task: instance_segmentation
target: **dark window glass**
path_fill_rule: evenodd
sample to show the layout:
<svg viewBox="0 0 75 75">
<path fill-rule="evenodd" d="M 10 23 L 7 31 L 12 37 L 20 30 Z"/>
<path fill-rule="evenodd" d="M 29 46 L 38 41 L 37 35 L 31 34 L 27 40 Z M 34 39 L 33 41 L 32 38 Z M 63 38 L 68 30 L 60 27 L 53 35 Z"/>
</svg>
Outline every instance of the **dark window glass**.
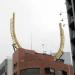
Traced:
<svg viewBox="0 0 75 75">
<path fill-rule="evenodd" d="M 17 66 L 17 63 L 14 64 L 14 70 Z"/>
<path fill-rule="evenodd" d="M 55 75 L 55 70 L 52 68 L 45 68 L 45 71 L 46 75 Z"/>
<path fill-rule="evenodd" d="M 21 75 L 39 75 L 40 73 L 40 69 L 38 68 L 28 68 L 30 69 L 25 69 L 21 71 Z"/>
<path fill-rule="evenodd" d="M 14 75 L 17 75 L 17 72 L 15 72 Z"/>
<path fill-rule="evenodd" d="M 6 70 L 6 67 L 4 65 L 0 71 L 0 75 L 5 74 Z"/>
<path fill-rule="evenodd" d="M 57 74 L 55 75 L 67 75 L 67 72 L 63 71 L 57 71 Z"/>
<path fill-rule="evenodd" d="M 71 6 L 71 0 L 67 0 L 67 1 Z"/>
</svg>

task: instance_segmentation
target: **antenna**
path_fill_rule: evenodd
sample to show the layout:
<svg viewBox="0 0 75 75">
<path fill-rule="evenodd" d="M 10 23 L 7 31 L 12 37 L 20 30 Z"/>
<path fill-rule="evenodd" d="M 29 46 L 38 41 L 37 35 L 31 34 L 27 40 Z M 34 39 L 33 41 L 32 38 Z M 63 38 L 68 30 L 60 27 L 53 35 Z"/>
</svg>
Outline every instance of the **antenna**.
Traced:
<svg viewBox="0 0 75 75">
<path fill-rule="evenodd" d="M 42 44 L 43 54 L 44 52 L 44 44 Z"/>
<path fill-rule="evenodd" d="M 31 33 L 31 37 L 30 35 L 31 43 L 31 51 L 32 49 L 32 31 Z"/>
<path fill-rule="evenodd" d="M 45 44 L 42 44 L 43 54 L 46 54 L 45 48 Z"/>
</svg>

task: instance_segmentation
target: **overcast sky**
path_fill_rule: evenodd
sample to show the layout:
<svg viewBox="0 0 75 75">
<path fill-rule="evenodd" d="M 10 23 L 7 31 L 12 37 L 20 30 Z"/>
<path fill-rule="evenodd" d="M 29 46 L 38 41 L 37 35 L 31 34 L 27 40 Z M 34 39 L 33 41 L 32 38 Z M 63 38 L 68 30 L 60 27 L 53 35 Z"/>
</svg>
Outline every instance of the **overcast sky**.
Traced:
<svg viewBox="0 0 75 75">
<path fill-rule="evenodd" d="M 38 52 L 39 52 L 43 53 L 43 49 L 42 44 L 44 44 L 44 51 L 49 54 L 57 51 L 59 47 L 60 43 L 60 36 L 59 25 L 60 19 L 64 18 L 65 28 L 64 26 L 65 40 L 65 46 L 64 51 L 67 52 L 71 52 L 70 46 L 69 33 L 68 29 L 67 20 L 66 9 L 65 0 L 0 0 L 0 62 L 4 60 L 7 56 L 11 56 L 13 52 L 12 43 L 12 41 L 10 33 L 10 18 L 12 17 L 12 13 L 15 12 L 16 18 L 16 35 L 22 47 L 27 49 L 31 49 L 31 36 L 32 38 L 32 49 Z M 63 12 L 63 14 L 60 18 L 60 12 Z"/>
</svg>

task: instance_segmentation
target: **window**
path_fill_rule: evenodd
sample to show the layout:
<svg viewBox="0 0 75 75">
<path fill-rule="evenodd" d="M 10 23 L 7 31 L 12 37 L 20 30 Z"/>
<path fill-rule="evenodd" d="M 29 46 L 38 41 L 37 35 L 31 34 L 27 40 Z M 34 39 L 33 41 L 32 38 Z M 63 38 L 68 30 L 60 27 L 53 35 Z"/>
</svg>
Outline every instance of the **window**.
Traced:
<svg viewBox="0 0 75 75">
<path fill-rule="evenodd" d="M 67 1 L 71 6 L 71 0 L 67 0 Z"/>
<path fill-rule="evenodd" d="M 17 66 L 17 63 L 14 64 L 14 70 Z"/>
<path fill-rule="evenodd" d="M 75 29 L 73 32 L 73 38 L 75 38 Z"/>
<path fill-rule="evenodd" d="M 5 72 L 0 75 L 6 75 Z"/>
<path fill-rule="evenodd" d="M 17 75 L 17 72 L 15 72 L 14 75 Z"/>
<path fill-rule="evenodd" d="M 40 69 L 38 68 L 29 68 L 27 69 L 21 70 L 21 75 L 39 75 L 40 73 Z"/>
<path fill-rule="evenodd" d="M 67 72 L 63 71 L 57 71 L 57 74 L 55 75 L 67 75 Z"/>
<path fill-rule="evenodd" d="M 54 75 L 55 75 L 55 70 L 52 68 L 45 68 L 45 71 L 46 75 L 51 75 L 49 74 Z"/>
</svg>

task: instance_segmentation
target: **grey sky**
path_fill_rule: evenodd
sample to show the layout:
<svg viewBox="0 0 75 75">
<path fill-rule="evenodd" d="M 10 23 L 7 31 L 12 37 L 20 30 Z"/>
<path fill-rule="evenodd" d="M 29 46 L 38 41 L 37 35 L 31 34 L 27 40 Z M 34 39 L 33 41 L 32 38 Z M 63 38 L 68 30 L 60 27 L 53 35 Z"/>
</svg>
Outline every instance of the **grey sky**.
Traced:
<svg viewBox="0 0 75 75">
<path fill-rule="evenodd" d="M 46 44 L 44 46 L 44 50 L 49 54 L 53 52 L 56 52 L 58 50 L 60 41 L 59 30 L 59 25 L 58 25 L 60 21 L 60 19 L 64 18 L 64 23 L 66 24 L 64 28 L 65 36 L 65 46 L 64 50 L 65 52 L 69 52 L 71 51 L 70 48 L 69 32 L 68 30 L 66 11 L 65 0 L 0 0 L 0 62 L 6 58 L 7 56 L 11 56 L 13 52 L 13 50 L 12 45 L 11 47 L 12 42 L 10 34 L 10 19 L 12 16 L 13 10 L 16 14 L 16 31 L 17 37 L 23 48 L 30 49 L 31 49 L 31 33 L 32 35 L 32 49 L 38 52 L 43 52 L 42 45 L 42 44 Z M 61 18 L 59 15 L 60 11 L 61 12 L 65 12 Z"/>
</svg>

